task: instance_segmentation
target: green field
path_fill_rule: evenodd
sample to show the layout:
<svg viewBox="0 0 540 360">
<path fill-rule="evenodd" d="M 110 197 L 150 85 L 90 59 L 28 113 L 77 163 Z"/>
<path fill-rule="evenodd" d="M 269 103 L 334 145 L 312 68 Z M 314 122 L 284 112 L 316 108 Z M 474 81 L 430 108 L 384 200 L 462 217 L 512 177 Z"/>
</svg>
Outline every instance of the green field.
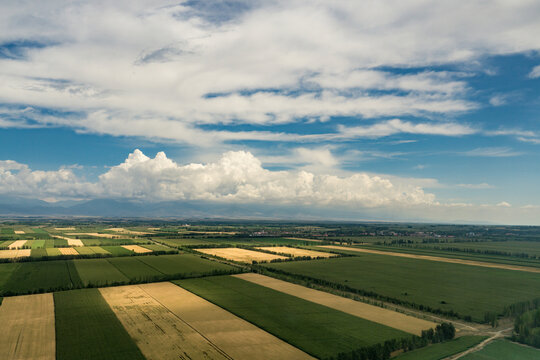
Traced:
<svg viewBox="0 0 540 360">
<path fill-rule="evenodd" d="M 438 360 L 443 359 L 452 355 L 460 353 L 470 348 L 487 338 L 483 336 L 464 336 L 447 342 L 434 344 L 429 346 L 411 351 L 403 354 L 395 358 L 397 360 Z"/>
<path fill-rule="evenodd" d="M 540 350 L 518 344 L 503 340 L 497 340 L 487 345 L 480 351 L 472 353 L 461 358 L 463 360 L 536 360 L 540 359 Z"/>
<path fill-rule="evenodd" d="M 41 261 L 6 264 L 0 264 L 2 266 L 13 266 L 11 274 L 0 290 L 0 293 L 9 294 L 23 294 L 37 292 L 47 292 L 81 286 L 81 280 L 71 261 L 56 260 L 58 261 Z"/>
<path fill-rule="evenodd" d="M 145 359 L 140 351 L 101 295 L 97 289 L 85 289 L 54 293 L 56 338 L 56 359 L 61 360 L 82 359 L 124 359 L 128 360 L 135 359 Z"/>
<path fill-rule="evenodd" d="M 123 257 L 119 258 L 110 258 L 106 260 L 111 264 L 129 279 L 143 279 L 162 275 L 164 274 L 149 266 L 143 262 L 139 260 L 139 257 Z"/>
<path fill-rule="evenodd" d="M 99 286 L 110 285 L 114 283 L 125 283 L 130 280 L 110 263 L 105 259 L 81 259 L 79 260 L 74 260 L 75 266 L 84 286 L 88 286 L 90 284 Z"/>
<path fill-rule="evenodd" d="M 210 274 L 214 271 L 227 271 L 234 270 L 234 268 L 228 265 L 217 262 L 204 259 L 197 255 L 189 254 L 183 254 L 179 255 L 141 256 L 135 258 L 160 272 L 167 275 L 183 274 L 184 275 Z"/>
<path fill-rule="evenodd" d="M 503 313 L 503 306 L 540 297 L 540 274 L 488 268 L 424 260 L 410 259 L 383 255 L 361 254 L 357 256 L 323 260 L 287 262 L 263 265 L 266 267 L 342 285 L 372 294 L 376 294 L 393 299 L 446 311 L 452 310 L 463 316 L 470 316 L 477 321 L 483 321 L 485 312 Z"/>
<path fill-rule="evenodd" d="M 422 244 L 422 247 L 430 248 L 434 247 L 444 249 L 450 249 L 454 248 L 461 249 L 467 249 L 485 251 L 492 251 L 508 253 L 513 255 L 526 254 L 530 256 L 536 256 L 540 257 L 540 241 L 484 241 L 482 242 L 460 242 L 454 243 L 432 244 Z"/>
<path fill-rule="evenodd" d="M 143 244 L 145 245 L 140 245 L 143 247 L 153 251 L 175 251 L 169 247 L 157 244 Z"/>
<path fill-rule="evenodd" d="M 61 254 L 60 250 L 56 248 L 46 248 L 47 257 L 48 256 L 60 256 Z"/>
<path fill-rule="evenodd" d="M 249 282 L 230 276 L 211 277 L 174 281 L 178 285 L 200 296 L 267 331 L 291 344 L 316 357 L 323 358 L 334 356 L 341 352 L 349 352 L 356 349 L 380 343 L 393 338 L 407 338 L 409 334 L 320 305 Z"/>
<path fill-rule="evenodd" d="M 32 245 L 32 249 L 37 249 L 44 248 L 45 246 L 45 241 L 47 240 L 34 240 L 33 244 Z"/>
<path fill-rule="evenodd" d="M 46 257 L 48 256 L 47 251 L 47 249 L 43 248 L 32 248 L 31 253 L 31 257 L 34 258 L 39 258 Z"/>
</svg>

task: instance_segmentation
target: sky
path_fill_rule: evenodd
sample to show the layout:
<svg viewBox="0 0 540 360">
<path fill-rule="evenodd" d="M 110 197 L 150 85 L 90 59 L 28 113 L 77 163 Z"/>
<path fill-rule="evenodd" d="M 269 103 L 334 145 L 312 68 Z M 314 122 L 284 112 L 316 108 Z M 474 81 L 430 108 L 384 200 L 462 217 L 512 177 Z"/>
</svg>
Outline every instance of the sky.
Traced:
<svg viewBox="0 0 540 360">
<path fill-rule="evenodd" d="M 1 1 L 0 6 L 0 195 L 49 201 L 111 199 L 157 202 L 167 200 L 252 204 L 327 209 L 329 219 L 346 212 L 348 220 L 365 219 L 521 224 L 540 225 L 540 2 L 534 0 L 462 1 L 392 0 L 364 1 L 227 1 Z"/>
</svg>

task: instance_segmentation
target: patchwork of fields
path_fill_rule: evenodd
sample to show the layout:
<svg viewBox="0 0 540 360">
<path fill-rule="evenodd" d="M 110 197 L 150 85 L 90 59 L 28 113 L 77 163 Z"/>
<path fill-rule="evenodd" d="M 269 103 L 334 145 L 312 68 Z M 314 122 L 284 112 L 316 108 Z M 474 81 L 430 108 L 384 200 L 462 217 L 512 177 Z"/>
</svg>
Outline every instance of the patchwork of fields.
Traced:
<svg viewBox="0 0 540 360">
<path fill-rule="evenodd" d="M 68 221 L 48 224 L 0 226 L 0 320 L 4 331 L 0 339 L 0 359 L 311 359 L 351 359 L 370 352 L 385 359 L 397 349 L 411 349 L 428 344 L 423 337 L 442 322 L 455 322 L 458 339 L 402 353 L 394 352 L 396 359 L 440 359 L 460 353 L 474 346 L 496 331 L 510 335 L 512 328 L 511 319 L 503 317 L 504 307 L 521 302 L 531 307 L 540 296 L 540 262 L 535 257 L 540 246 L 534 241 L 486 241 L 454 242 L 421 236 L 397 241 L 391 236 L 360 236 L 342 226 L 317 226 L 271 225 L 263 229 L 250 225 L 227 226 L 213 225 L 189 226 L 166 223 L 145 225 L 82 223 L 72 227 Z M 537 359 L 540 351 L 497 339 L 482 349 L 476 349 L 462 359 Z M 503 325 L 493 331 L 488 327 L 486 314 L 500 319 Z M 357 247 L 342 247 L 338 241 L 344 241 L 351 245 L 354 239 Z M 379 233 L 380 223 L 372 231 L 362 230 L 363 234 Z M 341 296 L 345 290 L 351 296 L 364 302 Z M 349 235 L 331 236 L 333 231 Z"/>
<path fill-rule="evenodd" d="M 379 295 L 385 298 L 398 300 L 403 303 L 455 312 L 462 316 L 471 316 L 474 320 L 482 321 L 486 312 L 502 313 L 504 306 L 521 301 L 527 301 L 540 297 L 540 275 L 532 273 L 472 266 L 373 254 L 359 254 L 359 256 L 324 260 L 288 262 L 262 265 L 267 268 L 313 279 L 319 279 L 367 294 Z"/>
</svg>

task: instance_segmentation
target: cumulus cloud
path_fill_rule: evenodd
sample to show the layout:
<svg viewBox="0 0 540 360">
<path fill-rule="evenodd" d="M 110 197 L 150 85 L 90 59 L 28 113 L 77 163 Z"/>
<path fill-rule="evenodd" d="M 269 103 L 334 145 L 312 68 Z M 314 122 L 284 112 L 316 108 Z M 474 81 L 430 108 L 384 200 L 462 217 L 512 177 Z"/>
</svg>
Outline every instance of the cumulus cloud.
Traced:
<svg viewBox="0 0 540 360">
<path fill-rule="evenodd" d="M 70 169 L 63 168 L 56 171 L 45 171 L 31 170 L 25 165 L 10 161 L 0 162 L 0 192 L 41 198 L 100 197 L 134 199 L 152 201 L 175 200 L 203 200 L 223 202 L 264 202 L 270 204 L 278 204 L 376 207 L 397 205 L 408 206 L 434 203 L 434 195 L 424 192 L 421 187 L 410 184 L 400 184 L 381 176 L 358 173 L 343 177 L 327 174 L 315 174 L 305 171 L 271 171 L 263 168 L 260 160 L 248 152 L 241 151 L 224 153 L 218 161 L 206 164 L 197 164 L 179 165 L 160 152 L 151 159 L 136 149 L 124 162 L 111 168 L 94 183 L 87 183 L 76 177 Z M 301 150 L 308 159 L 312 155 Z"/>
</svg>

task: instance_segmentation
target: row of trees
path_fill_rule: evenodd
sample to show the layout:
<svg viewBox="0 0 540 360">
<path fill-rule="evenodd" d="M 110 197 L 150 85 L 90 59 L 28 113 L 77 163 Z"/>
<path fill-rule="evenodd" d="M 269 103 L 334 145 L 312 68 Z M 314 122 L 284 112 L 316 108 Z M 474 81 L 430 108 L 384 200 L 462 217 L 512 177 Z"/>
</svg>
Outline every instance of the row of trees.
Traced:
<svg viewBox="0 0 540 360">
<path fill-rule="evenodd" d="M 372 346 L 359 348 L 349 352 L 340 353 L 334 357 L 329 358 L 328 360 L 385 360 L 390 359 L 391 353 L 397 350 L 410 351 L 415 349 L 424 347 L 432 343 L 439 343 L 453 339 L 455 335 L 455 328 L 453 324 L 449 323 L 442 323 L 434 329 L 423 331 L 421 336 L 413 336 L 409 338 L 396 339 L 388 340 L 381 344 L 377 344 Z"/>
</svg>

